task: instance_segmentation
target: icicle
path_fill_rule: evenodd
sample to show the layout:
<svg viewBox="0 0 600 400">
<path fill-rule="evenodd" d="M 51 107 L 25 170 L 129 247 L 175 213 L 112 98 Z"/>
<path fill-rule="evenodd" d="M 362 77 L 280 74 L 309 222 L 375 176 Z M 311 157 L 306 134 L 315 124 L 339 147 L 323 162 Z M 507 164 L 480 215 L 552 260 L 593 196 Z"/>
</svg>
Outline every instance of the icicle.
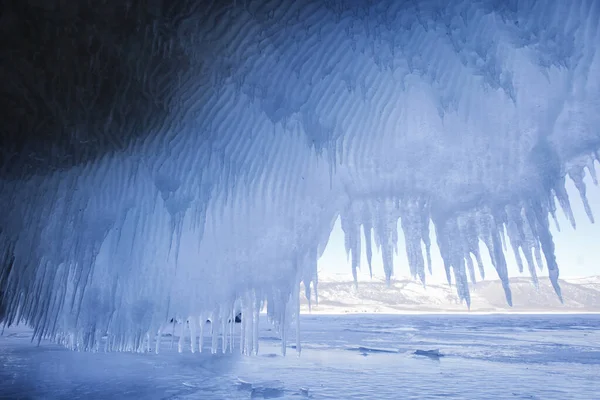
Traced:
<svg viewBox="0 0 600 400">
<path fill-rule="evenodd" d="M 542 259 L 540 246 L 536 243 L 534 250 L 535 257 L 538 268 L 541 271 L 543 271 L 544 267 L 544 263 Z"/>
<path fill-rule="evenodd" d="M 537 289 L 539 285 L 537 274 L 535 267 L 535 264 L 532 257 L 531 250 L 529 249 L 525 249 L 524 253 L 528 267 L 529 272 L 532 279 L 532 282 Z"/>
<path fill-rule="evenodd" d="M 584 176 L 585 178 L 583 167 L 574 167 L 569 170 L 569 175 L 576 187 L 579 193 L 585 209 L 587 216 L 591 223 L 594 223 L 594 219 L 592 211 L 588 200 L 586 194 L 586 186 L 584 180 Z"/>
<path fill-rule="evenodd" d="M 156 335 L 155 349 L 155 353 L 158 354 L 159 354 L 161 341 L 162 337 L 162 330 L 163 329 L 159 328 Z M 107 341 L 108 343 L 108 338 Z"/>
<path fill-rule="evenodd" d="M 418 202 L 409 200 L 403 203 L 401 209 L 401 216 L 400 220 L 405 239 L 406 250 L 410 271 L 413 279 L 418 276 L 422 283 L 425 284 L 425 263 L 422 252 L 421 245 L 422 238 L 421 237 L 422 228 L 421 223 L 421 215 Z"/>
<path fill-rule="evenodd" d="M 530 204 L 530 210 L 527 214 L 530 224 L 535 227 L 547 263 L 549 276 L 554 289 L 561 302 L 563 302 L 560 286 L 558 280 L 559 272 L 554 253 L 554 245 L 551 234 L 549 230 L 549 226 L 547 216 L 544 212 L 542 206 L 537 201 L 532 201 Z"/>
<path fill-rule="evenodd" d="M 309 310 L 309 314 L 312 310 L 312 308 L 311 303 L 312 305 L 311 298 L 311 291 L 310 287 L 311 281 L 304 280 L 303 282 L 305 290 L 305 296 L 307 300 Z"/>
<path fill-rule="evenodd" d="M 299 301 L 298 304 L 296 318 L 296 348 L 298 355 L 300 355 L 302 350 L 301 345 L 301 340 L 300 320 L 300 312 Z"/>
<path fill-rule="evenodd" d="M 292 291 L 290 302 L 291 308 L 289 311 L 293 312 L 296 324 L 296 351 L 299 356 L 301 352 L 300 329 L 300 314 L 299 289 L 299 285 L 297 284 L 293 286 L 294 288 Z M 360 232 L 358 228 L 358 232 Z"/>
<path fill-rule="evenodd" d="M 221 336 L 220 334 L 221 340 L 221 351 L 224 355 L 227 351 L 227 333 L 228 329 L 226 328 L 228 323 L 234 324 L 234 316 L 231 312 L 229 307 L 222 306 L 220 310 L 220 315 L 222 316 L 221 321 L 220 330 Z"/>
<path fill-rule="evenodd" d="M 196 351 L 197 336 L 196 331 L 197 319 L 191 316 L 189 317 L 188 318 L 188 325 L 190 333 L 190 349 L 191 353 L 195 353 Z"/>
<path fill-rule="evenodd" d="M 596 171 L 595 166 L 595 160 L 593 156 L 589 156 L 588 158 L 587 156 L 587 163 L 586 165 L 589 172 L 592 178 L 594 185 L 598 185 L 598 180 Z"/>
<path fill-rule="evenodd" d="M 561 182 L 556 184 L 554 188 L 555 193 L 560 205 L 565 215 L 570 222 L 573 229 L 576 229 L 576 223 L 572 211 L 570 204 L 569 197 L 566 191 L 564 178 L 562 178 Z"/>
<path fill-rule="evenodd" d="M 517 240 L 515 239 L 510 239 L 511 245 L 516 262 L 518 267 L 518 271 L 523 274 L 524 266 L 523 268 L 523 263 L 519 252 L 520 246 Z"/>
<path fill-rule="evenodd" d="M 506 262 L 502 248 L 500 236 L 500 232 L 493 217 L 488 210 L 478 212 L 479 216 L 479 229 L 483 237 L 482 238 L 488 249 L 492 263 L 497 272 L 500 279 L 501 279 L 507 302 L 512 307 L 512 293 L 510 289 L 508 273 Z"/>
<path fill-rule="evenodd" d="M 475 254 L 476 260 L 480 274 L 482 280 L 485 279 L 485 271 L 479 250 L 478 248 Z"/>
<path fill-rule="evenodd" d="M 308 302 L 309 312 L 313 311 L 312 310 L 311 284 L 315 287 L 316 282 L 318 274 L 317 268 L 318 264 L 318 247 L 314 247 L 306 252 L 305 258 L 303 262 L 303 281 L 305 288 L 305 295 Z"/>
<path fill-rule="evenodd" d="M 389 285 L 391 281 L 391 277 L 394 272 L 393 255 L 394 249 L 397 245 L 394 241 L 394 236 L 393 232 L 397 232 L 397 223 L 400 216 L 399 211 L 392 202 L 386 201 L 384 202 L 379 202 L 375 208 L 375 210 L 377 221 L 375 228 L 375 237 L 377 242 L 381 249 L 383 265 L 386 278 L 386 283 Z"/>
<path fill-rule="evenodd" d="M 204 335 L 204 327 L 206 323 L 206 319 L 203 314 L 199 314 L 201 315 L 198 317 L 199 329 L 199 340 L 198 349 L 199 353 L 202 353 L 203 349 Z"/>
<path fill-rule="evenodd" d="M 341 225 L 345 235 L 345 244 L 347 256 L 351 258 L 352 273 L 355 285 L 357 285 L 357 270 L 359 266 L 361 254 L 360 228 L 354 214 L 352 206 L 350 206 L 346 212 L 341 215 Z"/>
<path fill-rule="evenodd" d="M 452 285 L 451 264 L 450 250 L 449 246 L 448 239 L 446 232 L 445 221 L 441 220 L 442 221 L 435 221 L 434 223 L 436 234 L 438 246 L 443 262 L 445 270 L 447 282 L 450 287 Z"/>
<path fill-rule="evenodd" d="M 281 342 L 281 349 L 282 355 L 286 356 L 287 346 L 287 318 L 286 306 L 284 305 L 282 310 L 280 310 L 278 317 L 278 324 L 277 326 L 279 331 Z"/>
<path fill-rule="evenodd" d="M 183 348 L 185 341 L 185 337 L 186 327 L 184 326 L 182 326 L 180 332 L 180 334 L 178 342 L 178 352 L 181 353 L 183 352 Z M 181 325 L 185 325 L 186 324 L 185 322 Z"/>
<path fill-rule="evenodd" d="M 520 274 L 523 272 L 523 263 L 520 254 L 519 249 L 523 247 L 524 243 L 524 236 L 522 224 L 522 220 L 520 210 L 516 205 L 509 205 L 505 207 L 507 219 L 507 233 Z"/>
<path fill-rule="evenodd" d="M 387 285 L 389 286 L 391 282 L 391 278 L 394 272 L 393 261 L 393 249 L 392 251 L 393 246 L 391 243 L 387 243 L 382 246 L 382 255 L 384 271 Z"/>
<path fill-rule="evenodd" d="M 231 322 L 229 325 L 229 354 L 233 353 L 235 345 L 235 328 L 236 320 L 238 313 L 238 307 L 237 302 L 234 302 L 234 303 L 232 307 L 231 314 L 233 317 Z"/>
<path fill-rule="evenodd" d="M 473 261 L 470 255 L 470 253 L 466 253 L 465 257 L 465 261 L 466 261 L 469 273 L 469 276 L 472 283 L 476 283 L 477 282 Z"/>
<path fill-rule="evenodd" d="M 477 282 L 474 265 L 471 256 L 471 252 L 476 252 L 478 251 L 477 247 L 473 245 L 473 240 L 469 232 L 469 229 L 471 225 L 471 216 L 462 214 L 457 217 L 457 223 L 458 233 L 460 237 L 460 245 L 464 260 L 466 263 L 467 269 L 469 273 L 469 277 L 472 283 L 476 283 Z"/>
<path fill-rule="evenodd" d="M 507 250 L 507 245 L 505 232 L 503 224 L 498 224 L 499 237 L 500 239 L 503 252 L 506 252 Z"/>
<path fill-rule="evenodd" d="M 252 315 L 253 337 L 253 343 L 254 355 L 258 354 L 259 348 L 259 338 L 260 318 L 261 302 L 261 298 L 254 293 L 253 292 L 254 300 L 254 304 L 252 309 L 253 313 Z"/>
<path fill-rule="evenodd" d="M 512 307 L 512 295 L 509 284 L 509 280 L 507 267 L 505 258 L 503 253 L 500 249 L 500 241 L 499 234 L 496 230 L 492 230 L 492 237 L 493 253 L 491 255 L 495 261 L 495 266 L 502 283 L 504 290 L 506 299 L 508 304 Z"/>
<path fill-rule="evenodd" d="M 319 303 L 318 286 L 318 276 L 315 276 L 315 278 L 313 282 L 313 289 L 315 297 L 315 304 L 318 308 Z"/>
<path fill-rule="evenodd" d="M 249 321 L 247 320 L 251 317 L 247 314 L 246 309 L 242 303 L 242 316 L 241 321 L 240 338 L 239 347 L 241 355 L 248 355 L 248 327 Z"/>
<path fill-rule="evenodd" d="M 458 218 L 451 218 L 446 223 L 448 228 L 447 231 L 449 235 L 448 242 L 450 246 L 449 253 L 451 260 L 452 267 L 454 271 L 455 280 L 458 294 L 461 301 L 464 300 L 468 308 L 470 308 L 470 302 L 471 302 L 469 289 L 465 266 L 465 242 L 461 235 L 458 222 Z M 474 278 L 474 270 L 473 272 L 473 280 Z"/>
<path fill-rule="evenodd" d="M 240 349 L 242 354 L 249 355 L 253 354 L 257 352 L 258 340 L 258 317 L 256 309 L 257 308 L 256 297 L 255 293 L 249 292 L 243 296 L 241 305 L 242 311 Z"/>
<path fill-rule="evenodd" d="M 561 231 L 559 223 L 556 214 L 556 207 L 554 191 L 552 191 L 552 192 L 549 199 L 549 211 L 554 221 L 557 231 L 559 232 Z"/>
<path fill-rule="evenodd" d="M 529 269 L 534 283 L 537 287 L 537 274 L 534 266 L 536 265 L 541 272 L 543 269 L 543 262 L 541 258 L 538 235 L 536 226 L 532 224 L 532 219 L 527 216 L 529 212 L 524 206 L 521 210 L 521 219 L 523 222 L 523 229 L 527 250 L 523 249 L 528 263 Z M 531 255 L 532 251 L 535 258 L 535 263 Z"/>
<path fill-rule="evenodd" d="M 219 330 L 221 316 L 219 315 L 218 311 L 213 311 L 211 318 L 211 354 L 217 354 L 218 350 Z"/>
<path fill-rule="evenodd" d="M 369 268 L 370 279 L 371 277 L 372 279 L 372 227 L 370 223 L 371 222 L 364 222 L 363 225 L 363 229 L 365 241 L 366 255 Z"/>
<path fill-rule="evenodd" d="M 173 318 L 172 323 L 171 343 L 170 348 L 173 349 L 174 344 L 175 330 L 176 318 Z"/>
</svg>

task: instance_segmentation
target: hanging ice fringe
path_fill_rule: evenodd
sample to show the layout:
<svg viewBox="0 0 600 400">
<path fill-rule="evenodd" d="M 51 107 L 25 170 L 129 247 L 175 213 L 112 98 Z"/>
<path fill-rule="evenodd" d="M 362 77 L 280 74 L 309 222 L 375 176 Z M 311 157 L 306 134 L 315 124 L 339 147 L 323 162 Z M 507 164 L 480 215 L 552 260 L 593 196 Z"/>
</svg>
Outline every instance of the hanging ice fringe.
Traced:
<svg viewBox="0 0 600 400">
<path fill-rule="evenodd" d="M 594 168 L 600 146 L 600 2 L 591 0 L 510 2 L 494 1 L 250 1 L 233 3 L 190 1 L 152 9 L 104 6 L 88 16 L 103 23 L 85 25 L 77 15 L 36 27 L 54 43 L 41 52 L 22 53 L 5 79 L 23 111 L 2 128 L 15 134 L 2 142 L 0 180 L 0 304 L 4 323 L 26 322 L 34 327 L 36 338 L 54 338 L 75 349 L 96 349 L 101 341 L 107 350 L 158 351 L 157 332 L 168 332 L 171 317 L 192 340 L 190 351 L 201 351 L 206 318 L 212 320 L 213 351 L 234 349 L 229 321 L 242 311 L 242 352 L 256 353 L 259 311 L 266 299 L 269 317 L 286 337 L 287 326 L 296 317 L 299 281 L 317 290 L 316 264 L 336 218 L 340 215 L 354 271 L 364 250 L 370 263 L 373 245 L 380 247 L 387 279 L 400 267 L 392 262 L 396 246 L 406 246 L 410 274 L 424 282 L 431 267 L 429 226 L 432 220 L 447 274 L 467 306 L 470 302 L 468 281 L 483 277 L 481 251 L 489 252 L 495 272 L 503 280 L 507 301 L 511 302 L 505 251 L 513 251 L 522 269 L 521 254 L 536 283 L 536 268 L 546 267 L 557 294 L 561 296 L 549 220 L 559 206 L 575 226 L 564 178 L 574 181 L 592 221 L 592 209 L 586 199 L 585 174 L 597 179 Z M 63 61 L 79 47 L 88 49 L 81 61 Z M 398 243 L 398 226 L 404 231 L 405 243 Z"/>
</svg>

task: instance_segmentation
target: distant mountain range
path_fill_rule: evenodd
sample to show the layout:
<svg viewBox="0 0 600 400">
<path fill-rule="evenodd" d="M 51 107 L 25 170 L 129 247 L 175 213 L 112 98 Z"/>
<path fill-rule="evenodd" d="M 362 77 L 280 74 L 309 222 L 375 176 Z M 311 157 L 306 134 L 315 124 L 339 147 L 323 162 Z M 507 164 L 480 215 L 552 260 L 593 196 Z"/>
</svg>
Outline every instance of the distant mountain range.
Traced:
<svg viewBox="0 0 600 400">
<path fill-rule="evenodd" d="M 358 286 L 355 288 L 351 277 L 331 275 L 320 276 L 318 288 L 319 302 L 317 306 L 312 295 L 312 313 L 330 313 L 334 314 L 353 313 L 469 312 L 466 306 L 458 301 L 455 287 L 451 287 L 446 284 L 428 284 L 426 288 L 418 281 L 407 279 L 396 279 L 388 287 L 383 279 L 377 277 L 370 280 L 359 279 Z M 514 307 L 507 306 L 501 280 L 485 280 L 471 286 L 471 312 L 514 312 L 543 313 L 600 312 L 600 276 L 591 277 L 566 279 L 560 281 L 564 301 L 561 305 L 547 277 L 541 277 L 537 290 L 529 278 L 511 278 L 510 283 Z M 308 303 L 304 295 L 301 295 L 301 312 L 309 313 Z"/>
</svg>

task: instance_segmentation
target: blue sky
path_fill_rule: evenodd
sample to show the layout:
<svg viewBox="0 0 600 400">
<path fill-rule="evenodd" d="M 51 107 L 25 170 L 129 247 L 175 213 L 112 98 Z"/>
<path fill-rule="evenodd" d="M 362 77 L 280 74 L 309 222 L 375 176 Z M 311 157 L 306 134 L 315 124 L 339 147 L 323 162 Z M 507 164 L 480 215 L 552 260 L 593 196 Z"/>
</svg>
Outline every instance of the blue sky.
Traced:
<svg viewBox="0 0 600 400">
<path fill-rule="evenodd" d="M 556 255 L 562 277 L 570 277 L 600 275 L 600 187 L 594 185 L 590 179 L 586 179 L 588 200 L 598 222 L 594 224 L 590 223 L 583 206 L 579 193 L 572 182 L 567 178 L 567 188 L 578 229 L 573 229 L 561 210 L 557 214 L 561 232 L 557 231 L 554 221 L 550 220 L 556 249 Z M 350 263 L 347 259 L 344 244 L 344 236 L 338 219 L 332 232 L 325 252 L 319 261 L 319 271 L 325 273 L 351 273 Z M 394 260 L 395 276 L 400 277 L 410 276 L 405 254 L 403 233 L 399 231 L 399 251 Z M 432 252 L 433 276 L 428 277 L 428 281 L 445 281 L 445 274 L 441 258 L 432 236 Z M 510 247 L 506 257 L 510 276 L 529 276 L 526 264 L 524 274 L 520 274 Z M 482 257 L 486 271 L 486 279 L 498 278 L 487 255 L 487 249 L 481 245 Z M 377 276 L 384 276 L 380 253 L 374 249 L 373 258 L 373 273 Z M 368 268 L 363 244 L 360 279 L 368 278 Z M 547 270 L 537 272 L 539 276 L 547 276 Z"/>
</svg>

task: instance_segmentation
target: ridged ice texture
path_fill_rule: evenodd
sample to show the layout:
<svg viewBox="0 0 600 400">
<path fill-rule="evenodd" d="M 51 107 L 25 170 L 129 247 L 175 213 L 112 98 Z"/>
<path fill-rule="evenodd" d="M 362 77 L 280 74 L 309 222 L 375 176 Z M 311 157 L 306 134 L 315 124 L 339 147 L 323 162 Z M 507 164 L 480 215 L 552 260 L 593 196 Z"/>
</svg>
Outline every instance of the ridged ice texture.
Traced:
<svg viewBox="0 0 600 400">
<path fill-rule="evenodd" d="M 0 182 L 0 241 L 3 251 L 1 282 L 8 323 L 23 319 L 35 327 L 37 338 L 53 337 L 76 349 L 97 349 L 146 351 L 172 316 L 188 321 L 190 336 L 201 334 L 206 317 L 213 321 L 213 351 L 233 349 L 229 320 L 236 310 L 243 310 L 242 352 L 256 352 L 258 311 L 266 299 L 269 315 L 285 338 L 290 321 L 298 314 L 298 282 L 305 281 L 308 296 L 316 298 L 316 264 L 336 218 L 340 215 L 354 271 L 364 250 L 370 263 L 373 245 L 380 247 L 387 279 L 394 273 L 393 253 L 397 246 L 406 245 L 410 273 L 424 282 L 431 266 L 430 220 L 433 224 L 449 282 L 455 283 L 459 297 L 469 305 L 469 281 L 476 282 L 476 267 L 483 278 L 481 251 L 487 251 L 511 303 L 505 252 L 512 250 L 537 283 L 536 268 L 546 267 L 559 297 L 558 272 L 549 222 L 559 205 L 575 226 L 564 184 L 567 174 L 579 190 L 590 219 L 593 213 L 585 197 L 584 175 L 593 172 L 600 145 L 600 29 L 600 1 L 550 1 L 284 1 L 242 0 L 190 17 L 171 41 L 156 43 L 156 51 L 170 53 L 175 43 L 184 49 L 192 66 L 183 73 L 173 66 L 173 82 L 161 82 L 176 94 L 169 114 L 159 123 L 148 124 L 146 138 L 132 142 L 124 152 L 107 154 L 99 160 L 64 171 Z M 404 231 L 405 243 L 398 243 L 398 227 Z M 154 66 L 143 66 L 147 80 Z"/>
</svg>

